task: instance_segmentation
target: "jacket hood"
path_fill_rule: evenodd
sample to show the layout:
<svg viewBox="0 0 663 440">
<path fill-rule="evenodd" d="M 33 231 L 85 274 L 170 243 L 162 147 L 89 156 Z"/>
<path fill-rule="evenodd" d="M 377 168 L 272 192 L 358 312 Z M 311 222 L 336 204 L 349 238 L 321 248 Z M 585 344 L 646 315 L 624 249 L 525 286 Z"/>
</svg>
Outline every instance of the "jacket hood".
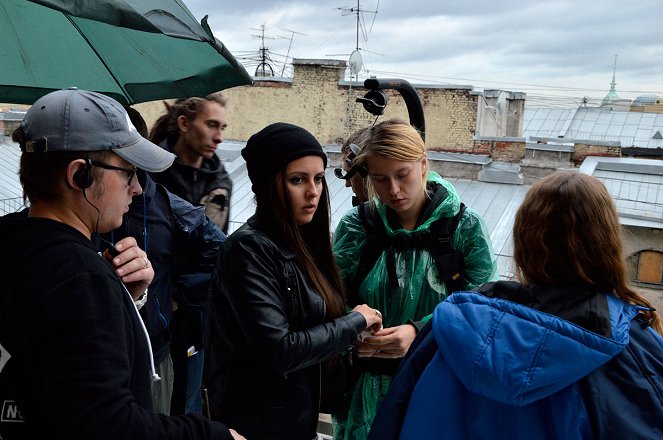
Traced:
<svg viewBox="0 0 663 440">
<path fill-rule="evenodd" d="M 0 234 L 4 237 L 0 246 L 0 275 L 4 281 L 9 279 L 12 274 L 23 273 L 25 261 L 35 254 L 61 244 L 74 241 L 82 243 L 94 249 L 89 239 L 69 225 L 49 219 L 41 218 L 29 218 L 27 208 L 23 211 L 7 215 L 0 218 Z M 54 229 L 50 227 L 44 228 L 45 224 L 53 224 L 69 233 L 53 234 Z M 72 231 L 77 232 L 72 235 Z"/>
<path fill-rule="evenodd" d="M 439 351 L 453 372 L 469 391 L 508 405 L 526 405 L 551 395 L 577 381 L 607 362 L 623 350 L 628 343 L 631 321 L 641 308 L 621 301 L 610 295 L 606 295 L 608 304 L 612 333 L 611 337 L 604 337 L 555 316 L 509 301 L 498 298 L 490 298 L 477 293 L 457 292 L 436 308 L 433 319 L 433 330 Z"/>
</svg>

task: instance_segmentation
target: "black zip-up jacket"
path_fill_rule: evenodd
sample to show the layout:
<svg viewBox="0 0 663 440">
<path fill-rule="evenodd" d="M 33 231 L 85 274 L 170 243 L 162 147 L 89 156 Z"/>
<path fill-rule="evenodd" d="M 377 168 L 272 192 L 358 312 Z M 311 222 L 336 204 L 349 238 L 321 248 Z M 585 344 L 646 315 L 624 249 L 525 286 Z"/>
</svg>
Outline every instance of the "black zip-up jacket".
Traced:
<svg viewBox="0 0 663 440">
<path fill-rule="evenodd" d="M 6 440 L 14 438 L 85 439 L 230 439 L 230 433 L 223 425 L 210 422 L 197 415 L 172 417 L 152 413 L 150 391 L 151 384 L 150 357 L 146 336 L 132 299 L 108 262 L 100 255 L 87 237 L 65 223 L 43 218 L 27 218 L 23 212 L 0 218 L 0 280 L 0 406 L 12 409 L 8 412 L 15 420 L 0 419 L 0 437 Z"/>
<path fill-rule="evenodd" d="M 172 193 L 191 203 L 205 205 L 206 215 L 211 219 L 227 234 L 228 227 L 230 199 L 233 185 L 229 175 L 218 156 L 214 155 L 211 159 L 204 158 L 201 167 L 197 168 L 187 165 L 177 158 L 169 168 L 159 173 L 152 173 L 151 175 L 155 182 L 163 185 Z M 173 153 L 173 147 L 166 138 L 159 146 Z"/>
<path fill-rule="evenodd" d="M 212 418 L 218 418 L 250 439 L 293 440 L 315 438 L 320 396 L 320 362 L 344 351 L 355 343 L 357 335 L 366 328 L 366 321 L 360 313 L 354 312 L 324 323 L 325 308 L 322 296 L 314 289 L 300 266 L 294 253 L 272 239 L 260 228 L 256 219 L 252 218 L 223 243 L 212 283 L 211 311 L 206 333 L 206 381 L 210 394 Z"/>
</svg>

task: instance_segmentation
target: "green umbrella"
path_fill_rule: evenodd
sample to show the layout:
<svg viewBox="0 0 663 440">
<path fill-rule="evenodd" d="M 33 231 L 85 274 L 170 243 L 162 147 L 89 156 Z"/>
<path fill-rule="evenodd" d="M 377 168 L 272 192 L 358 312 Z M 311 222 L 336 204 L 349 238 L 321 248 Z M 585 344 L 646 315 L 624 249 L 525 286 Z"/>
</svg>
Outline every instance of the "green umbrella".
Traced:
<svg viewBox="0 0 663 440">
<path fill-rule="evenodd" d="M 221 42 L 213 36 L 205 18 L 199 24 L 181 0 L 1 0 L 0 6 L 0 102 L 31 104 L 39 97 L 51 91 L 73 86 L 106 94 L 126 105 L 162 99 L 204 95 L 235 86 L 253 83 L 250 76 Z"/>
</svg>

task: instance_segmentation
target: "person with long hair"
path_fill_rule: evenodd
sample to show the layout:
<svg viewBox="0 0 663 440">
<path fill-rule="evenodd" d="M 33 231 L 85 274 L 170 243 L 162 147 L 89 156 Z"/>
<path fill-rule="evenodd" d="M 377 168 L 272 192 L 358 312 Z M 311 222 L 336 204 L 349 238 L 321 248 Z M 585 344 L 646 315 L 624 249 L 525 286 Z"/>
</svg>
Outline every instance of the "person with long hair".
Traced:
<svg viewBox="0 0 663 440">
<path fill-rule="evenodd" d="M 329 194 L 325 177 L 326 155 L 316 138 L 303 128 L 288 123 L 274 123 L 252 136 L 241 153 L 245 160 L 256 203 L 255 215 L 223 243 L 214 275 L 206 343 L 208 354 L 206 384 L 208 388 L 212 418 L 229 421 L 249 439 L 311 439 L 315 437 L 321 396 L 321 363 L 343 352 L 355 343 L 360 332 L 381 326 L 380 312 L 362 304 L 346 314 L 341 284 L 331 247 Z"/>
<path fill-rule="evenodd" d="M 557 172 L 532 185 L 516 214 L 513 232 L 518 281 L 502 281 L 486 284 L 476 292 L 458 292 L 437 307 L 431 324 L 417 338 L 376 418 L 370 439 L 468 438 L 519 439 L 548 439 L 663 438 L 663 344 L 661 319 L 649 302 L 630 286 L 618 214 L 610 194 L 598 179 L 581 173 Z"/>
<path fill-rule="evenodd" d="M 152 174 L 153 179 L 178 196 L 190 202 L 204 205 L 206 215 L 212 220 L 227 234 L 229 223 L 229 210 L 232 187 L 232 182 L 222 162 L 216 154 L 217 147 L 224 139 L 223 133 L 227 125 L 226 99 L 219 92 L 202 97 L 181 98 L 170 104 L 165 104 L 166 112 L 156 120 L 149 134 L 149 140 L 178 156 L 172 166 L 162 172 Z"/>
<path fill-rule="evenodd" d="M 219 92 L 202 97 L 181 98 L 169 104 L 165 103 L 166 113 L 158 118 L 149 134 L 150 141 L 175 154 L 176 158 L 172 166 L 158 173 L 151 173 L 151 177 L 155 183 L 162 185 L 173 194 L 193 204 L 204 205 L 205 213 L 224 233 L 228 233 L 230 200 L 232 189 L 232 180 L 216 152 L 218 145 L 224 140 L 223 133 L 227 126 L 226 100 Z M 201 413 L 203 405 L 201 386 L 205 351 L 202 342 L 202 313 L 196 302 L 191 303 L 178 294 L 173 303 L 173 313 L 169 328 L 172 336 L 170 345 L 174 374 L 174 380 L 171 403 L 171 414 L 175 415 L 193 412 Z M 200 285 L 200 294 L 206 293 L 207 289 Z"/>
<path fill-rule="evenodd" d="M 360 140 L 360 151 L 352 165 L 363 167 L 367 176 L 370 200 L 348 212 L 341 220 L 335 231 L 334 250 L 350 305 L 365 303 L 380 310 L 383 314 L 384 328 L 356 345 L 354 367 L 361 373 L 349 400 L 347 412 L 334 413 L 334 439 L 365 439 L 380 401 L 387 391 L 392 377 L 419 330 L 429 320 L 436 305 L 456 290 L 470 290 L 497 278 L 496 258 L 483 220 L 477 212 L 461 203 L 460 197 L 451 184 L 429 169 L 424 141 L 416 129 L 404 121 L 387 120 L 369 128 Z M 374 255 L 370 262 L 366 255 Z"/>
</svg>

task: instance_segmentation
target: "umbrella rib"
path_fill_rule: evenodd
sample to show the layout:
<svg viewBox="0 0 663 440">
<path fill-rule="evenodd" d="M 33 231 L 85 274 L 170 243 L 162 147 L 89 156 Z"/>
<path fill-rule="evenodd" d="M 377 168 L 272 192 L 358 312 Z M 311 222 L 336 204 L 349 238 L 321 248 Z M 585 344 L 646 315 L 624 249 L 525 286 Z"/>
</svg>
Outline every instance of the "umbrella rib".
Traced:
<svg viewBox="0 0 663 440">
<path fill-rule="evenodd" d="M 65 16 L 70 22 L 95 54 L 106 69 L 109 75 L 111 76 L 123 93 L 128 105 L 132 105 L 134 103 L 133 100 L 123 85 L 118 79 L 109 67 L 102 56 L 92 44 L 84 33 L 79 27 L 69 14 L 62 12 Z"/>
</svg>

